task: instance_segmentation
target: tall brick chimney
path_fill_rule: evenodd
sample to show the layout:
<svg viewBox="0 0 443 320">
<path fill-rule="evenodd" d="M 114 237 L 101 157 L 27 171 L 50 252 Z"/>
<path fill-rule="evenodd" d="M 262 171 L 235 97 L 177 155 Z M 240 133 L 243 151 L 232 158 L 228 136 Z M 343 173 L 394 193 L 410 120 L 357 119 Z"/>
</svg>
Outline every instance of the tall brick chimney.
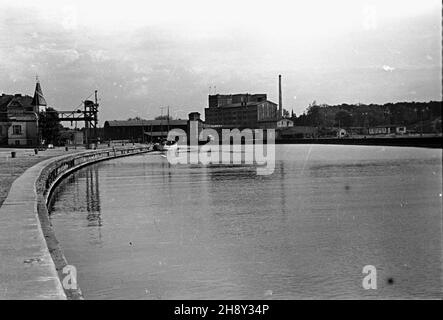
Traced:
<svg viewBox="0 0 443 320">
<path fill-rule="evenodd" d="M 282 100 L 282 96 L 281 79 L 281 75 L 279 75 L 279 118 L 281 119 L 283 116 L 283 111 Z"/>
</svg>

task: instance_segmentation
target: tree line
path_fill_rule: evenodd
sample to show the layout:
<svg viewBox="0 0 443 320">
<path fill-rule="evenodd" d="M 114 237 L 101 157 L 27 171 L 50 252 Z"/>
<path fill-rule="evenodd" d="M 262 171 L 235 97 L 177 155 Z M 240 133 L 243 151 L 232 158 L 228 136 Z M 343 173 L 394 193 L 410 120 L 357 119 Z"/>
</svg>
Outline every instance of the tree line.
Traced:
<svg viewBox="0 0 443 320">
<path fill-rule="evenodd" d="M 314 101 L 307 108 L 303 114 L 296 116 L 293 112 L 289 117 L 289 112 L 285 112 L 286 117 L 291 118 L 297 126 L 311 126 L 327 128 L 334 127 L 350 128 L 351 127 L 370 127 L 388 125 L 394 125 L 405 126 L 411 130 L 420 128 L 425 132 L 441 132 L 441 121 L 442 101 L 418 102 L 407 102 L 389 103 L 381 105 L 377 104 L 346 104 L 334 105 L 318 104 Z"/>
</svg>

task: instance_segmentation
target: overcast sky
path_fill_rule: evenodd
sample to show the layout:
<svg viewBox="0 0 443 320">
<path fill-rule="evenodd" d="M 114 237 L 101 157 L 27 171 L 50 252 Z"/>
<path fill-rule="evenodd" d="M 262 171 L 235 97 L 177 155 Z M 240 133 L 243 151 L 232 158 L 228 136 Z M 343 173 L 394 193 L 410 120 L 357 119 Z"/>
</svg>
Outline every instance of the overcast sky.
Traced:
<svg viewBox="0 0 443 320">
<path fill-rule="evenodd" d="M 185 118 L 190 111 L 205 112 L 208 92 L 227 93 L 267 93 L 270 100 L 278 102 L 278 75 L 283 74 L 283 106 L 300 114 L 312 100 L 326 104 L 441 100 L 441 0 L 400 0 L 296 1 L 218 0 L 104 1 L 84 0 L 30 1 L 2 0 L 0 15 L 0 92 L 32 94 L 38 73 L 46 101 L 58 110 L 70 110 L 75 108 L 96 89 L 100 92 L 100 121 L 138 116 L 150 118 L 160 114 L 160 106 L 170 106 L 172 115 Z"/>
</svg>

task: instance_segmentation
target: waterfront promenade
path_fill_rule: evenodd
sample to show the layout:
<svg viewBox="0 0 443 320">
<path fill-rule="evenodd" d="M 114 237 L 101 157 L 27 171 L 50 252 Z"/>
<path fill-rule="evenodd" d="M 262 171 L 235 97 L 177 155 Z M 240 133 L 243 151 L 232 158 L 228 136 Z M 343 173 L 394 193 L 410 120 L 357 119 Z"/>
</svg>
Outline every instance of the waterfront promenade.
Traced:
<svg viewBox="0 0 443 320">
<path fill-rule="evenodd" d="M 0 184 L 0 266 L 0 299 L 66 299 L 63 289 L 58 278 L 57 272 L 46 244 L 37 215 L 37 197 L 35 189 L 35 182 L 43 167 L 55 158 L 82 151 L 85 148 L 67 151 L 63 148 L 50 149 L 52 150 L 40 151 L 36 156 L 33 149 L 0 149 L 0 173 L 1 177 Z M 11 158 L 11 151 L 16 151 L 16 158 Z"/>
<path fill-rule="evenodd" d="M 10 189 L 13 182 L 21 175 L 25 172 L 25 170 L 42 161 L 48 159 L 58 156 L 83 151 L 86 149 L 80 146 L 76 149 L 72 148 L 67 151 L 63 148 L 48 149 L 44 151 L 40 151 L 36 156 L 33 149 L 28 149 L 0 148 L 0 207 L 5 199 Z M 12 151 L 16 152 L 16 158 L 11 158 L 11 153 Z"/>
<path fill-rule="evenodd" d="M 0 229 L 0 299 L 67 299 L 60 280 L 61 270 L 59 261 L 65 259 L 54 236 L 48 219 L 41 212 L 45 204 L 48 188 L 52 187 L 57 179 L 77 168 L 90 163 L 111 158 L 138 153 L 146 151 L 146 146 L 138 148 L 132 145 L 113 149 L 104 147 L 94 151 L 89 149 L 86 153 L 84 148 L 71 149 L 67 151 L 63 148 L 42 151 L 35 155 L 34 150 L 24 149 L 1 149 L 0 171 L 2 175 L 1 184 Z M 11 158 L 11 151 L 16 151 L 16 158 Z M 54 261 L 54 254 L 57 257 L 58 261 Z"/>
</svg>

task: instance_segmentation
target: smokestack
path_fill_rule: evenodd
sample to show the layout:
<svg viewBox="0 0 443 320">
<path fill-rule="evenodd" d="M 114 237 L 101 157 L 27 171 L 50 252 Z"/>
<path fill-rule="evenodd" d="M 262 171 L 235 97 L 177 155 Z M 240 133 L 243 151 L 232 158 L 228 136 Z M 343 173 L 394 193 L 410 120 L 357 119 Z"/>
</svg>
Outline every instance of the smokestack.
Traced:
<svg viewBox="0 0 443 320">
<path fill-rule="evenodd" d="M 279 75 L 279 118 L 282 118 L 283 116 L 283 111 L 282 100 L 282 96 L 281 79 L 281 75 Z"/>
</svg>

